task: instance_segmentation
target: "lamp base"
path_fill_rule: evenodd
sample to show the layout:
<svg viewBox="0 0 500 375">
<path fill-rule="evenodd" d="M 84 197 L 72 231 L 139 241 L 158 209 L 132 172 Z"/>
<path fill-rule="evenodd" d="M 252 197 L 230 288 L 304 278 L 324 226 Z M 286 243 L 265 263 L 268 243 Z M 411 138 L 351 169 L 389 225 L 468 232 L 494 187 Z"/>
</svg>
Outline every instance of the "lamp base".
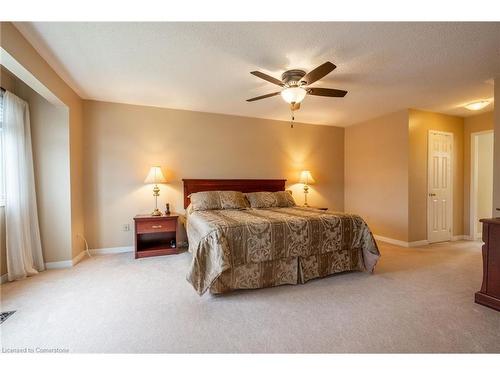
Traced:
<svg viewBox="0 0 500 375">
<path fill-rule="evenodd" d="M 158 208 L 154 208 L 156 209 L 150 214 L 153 216 L 161 216 L 162 214 L 162 213 Z"/>
<path fill-rule="evenodd" d="M 310 187 L 306 184 L 305 183 L 303 188 L 304 194 L 304 206 L 307 207 L 308 207 L 307 197 L 309 188 Z"/>
</svg>

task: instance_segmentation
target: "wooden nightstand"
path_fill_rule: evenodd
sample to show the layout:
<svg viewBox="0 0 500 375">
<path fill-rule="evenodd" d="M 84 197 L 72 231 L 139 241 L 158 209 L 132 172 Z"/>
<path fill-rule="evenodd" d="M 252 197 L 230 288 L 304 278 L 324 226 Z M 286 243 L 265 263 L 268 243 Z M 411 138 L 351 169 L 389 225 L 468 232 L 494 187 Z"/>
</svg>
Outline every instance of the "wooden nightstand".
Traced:
<svg viewBox="0 0 500 375">
<path fill-rule="evenodd" d="M 175 254 L 179 253 L 177 247 L 171 248 L 171 241 L 177 246 L 177 230 L 178 214 L 172 214 L 167 216 L 136 215 L 134 218 L 135 226 L 135 259 L 139 258 L 164 255 Z"/>
</svg>

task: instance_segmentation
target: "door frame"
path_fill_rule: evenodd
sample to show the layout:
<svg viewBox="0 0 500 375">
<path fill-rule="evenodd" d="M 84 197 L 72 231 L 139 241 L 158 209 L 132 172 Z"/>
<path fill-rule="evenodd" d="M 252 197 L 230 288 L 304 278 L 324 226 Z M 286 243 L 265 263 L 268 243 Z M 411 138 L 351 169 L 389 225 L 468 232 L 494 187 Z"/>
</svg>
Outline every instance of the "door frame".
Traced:
<svg viewBox="0 0 500 375">
<path fill-rule="evenodd" d="M 470 133 L 471 134 L 470 143 L 470 179 L 469 216 L 470 220 L 469 227 L 469 239 L 473 240 L 480 239 L 482 235 L 477 236 L 478 219 L 476 214 L 477 202 L 477 190 L 478 168 L 478 153 L 477 146 L 478 140 L 477 136 L 483 134 L 494 133 L 493 129 Z"/>
<path fill-rule="evenodd" d="M 427 240 L 430 244 L 431 223 L 430 216 L 430 203 L 429 196 L 431 188 L 430 185 L 429 171 L 430 169 L 430 143 L 431 133 L 443 134 L 451 136 L 451 142 L 450 175 L 450 196 L 451 194 L 450 202 L 449 221 L 451 226 L 450 229 L 450 234 L 449 241 L 453 240 L 454 222 L 453 218 L 454 198 L 454 189 L 453 189 L 455 173 L 455 160 L 454 153 L 455 149 L 454 134 L 450 132 L 435 130 L 428 130 L 427 143 L 427 168 L 426 172 L 427 184 L 426 204 L 427 212 Z"/>
</svg>

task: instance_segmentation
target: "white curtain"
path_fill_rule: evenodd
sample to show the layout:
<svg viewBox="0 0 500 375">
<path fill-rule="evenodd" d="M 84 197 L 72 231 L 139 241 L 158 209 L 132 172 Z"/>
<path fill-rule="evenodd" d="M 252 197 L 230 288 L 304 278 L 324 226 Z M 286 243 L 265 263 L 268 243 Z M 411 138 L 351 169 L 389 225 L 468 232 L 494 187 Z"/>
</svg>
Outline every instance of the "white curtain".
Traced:
<svg viewBox="0 0 500 375">
<path fill-rule="evenodd" d="M 5 194 L 6 252 L 8 277 L 9 281 L 15 280 L 36 274 L 44 269 L 44 263 L 42 253 L 36 201 L 30 125 L 28 104 L 8 91 L 3 94 L 3 121 L 5 176 Z"/>
</svg>

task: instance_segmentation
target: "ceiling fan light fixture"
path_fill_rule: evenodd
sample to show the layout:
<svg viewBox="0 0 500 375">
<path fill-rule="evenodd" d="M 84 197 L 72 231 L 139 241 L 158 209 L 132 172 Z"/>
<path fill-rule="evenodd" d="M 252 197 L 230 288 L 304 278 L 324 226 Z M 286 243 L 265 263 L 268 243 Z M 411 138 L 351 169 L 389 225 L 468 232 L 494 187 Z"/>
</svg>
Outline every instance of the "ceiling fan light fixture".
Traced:
<svg viewBox="0 0 500 375">
<path fill-rule="evenodd" d="M 281 95 L 284 101 L 290 104 L 295 103 L 301 103 L 305 97 L 307 92 L 304 88 L 300 87 L 289 87 L 281 91 Z"/>
<path fill-rule="evenodd" d="M 310 95 L 324 97 L 343 98 L 348 92 L 344 90 L 326 88 L 310 87 L 308 86 L 321 79 L 333 71 L 337 67 L 332 63 L 327 61 L 314 69 L 308 73 L 299 69 L 293 69 L 285 71 L 281 76 L 281 80 L 275 78 L 259 71 L 252 71 L 251 74 L 255 76 L 280 87 L 280 91 L 254 97 L 246 100 L 248 102 L 252 102 L 276 96 L 281 95 L 284 101 L 291 105 L 290 107 L 292 111 L 300 109 L 300 104 L 304 99 L 306 95 Z"/>
<path fill-rule="evenodd" d="M 465 104 L 465 108 L 469 110 L 474 111 L 480 110 L 486 107 L 490 102 L 487 100 L 480 100 L 482 101 L 478 101 L 470 103 L 466 105 Z"/>
</svg>

